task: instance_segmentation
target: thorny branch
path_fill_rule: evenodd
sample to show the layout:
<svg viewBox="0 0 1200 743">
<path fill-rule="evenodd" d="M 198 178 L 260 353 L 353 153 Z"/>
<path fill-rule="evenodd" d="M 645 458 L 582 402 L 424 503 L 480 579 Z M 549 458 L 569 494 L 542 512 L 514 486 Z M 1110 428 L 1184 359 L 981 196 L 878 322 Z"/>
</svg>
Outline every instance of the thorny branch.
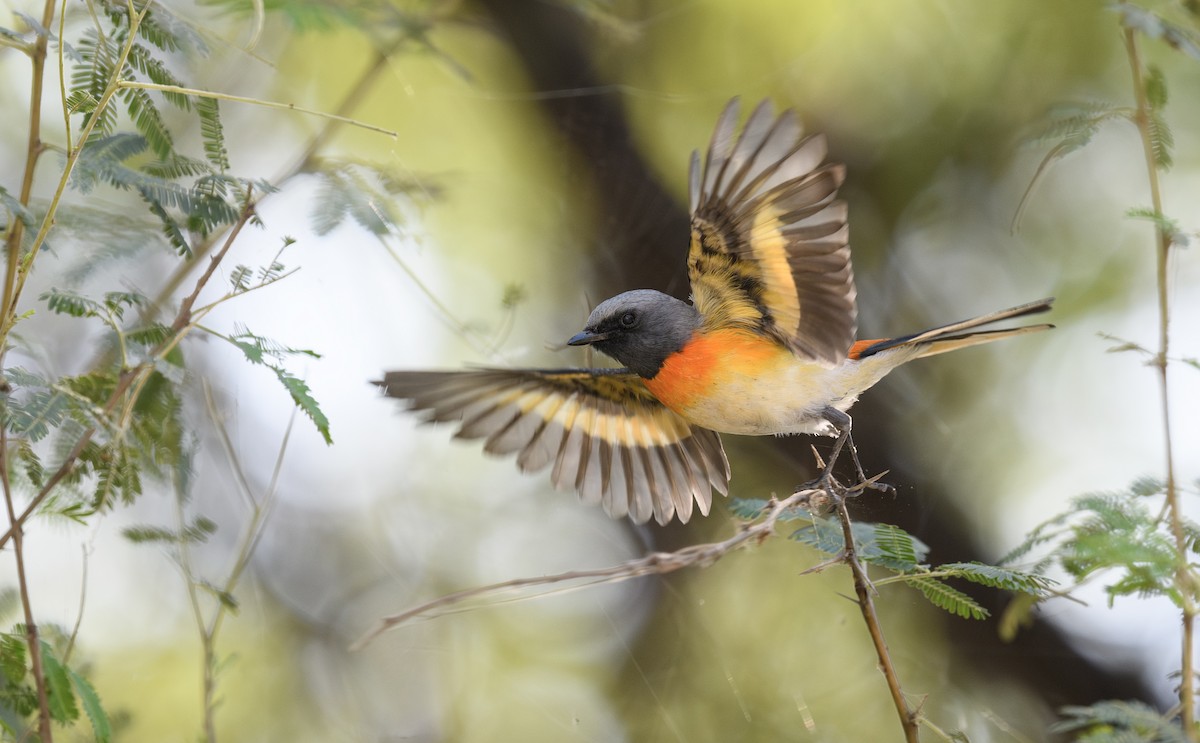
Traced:
<svg viewBox="0 0 1200 743">
<path fill-rule="evenodd" d="M 450 609 L 469 600 L 503 595 L 513 590 L 568 583 L 573 584 L 554 592 L 560 592 L 600 585 L 611 584 L 649 575 L 663 575 L 694 566 L 708 566 L 743 546 L 760 543 L 774 534 L 777 522 L 792 509 L 806 506 L 814 496 L 823 495 L 819 490 L 803 488 L 782 500 L 774 500 L 765 516 L 753 523 L 743 524 L 733 536 L 720 541 L 689 546 L 673 552 L 656 552 L 605 568 L 569 571 L 552 575 L 516 579 L 467 589 L 444 595 L 396 614 L 383 617 L 374 628 L 352 644 L 351 650 L 359 650 L 387 631 L 418 618 L 432 618 L 450 613 Z M 858 494 L 875 483 L 873 479 L 846 490 L 847 494 Z M 809 569 L 805 573 L 817 572 L 844 560 L 840 557 Z M 519 600 L 536 597 L 549 592 L 515 598 Z"/>
<path fill-rule="evenodd" d="M 832 499 L 842 526 L 845 546 L 842 559 L 851 569 L 858 603 L 878 658 L 881 671 L 885 678 L 904 731 L 906 741 L 913 743 L 919 740 L 919 711 L 911 709 L 907 704 L 876 613 L 873 598 L 874 589 L 864 567 L 858 558 L 852 532 L 852 522 L 846 507 L 846 490 L 830 477 L 827 486 L 827 491 Z"/>
<path fill-rule="evenodd" d="M 514 579 L 450 593 L 393 615 L 383 617 L 375 626 L 350 646 L 351 651 L 360 650 L 387 631 L 418 618 L 428 619 L 452 613 L 452 608 L 473 599 L 501 596 L 514 590 L 567 583 L 572 584 L 553 592 L 562 592 L 599 585 L 611 584 L 649 575 L 663 575 L 690 567 L 711 565 L 730 553 L 747 545 L 760 543 L 774 534 L 777 522 L 795 508 L 823 510 L 832 505 L 842 525 L 845 547 L 840 555 L 804 571 L 802 575 L 821 571 L 835 564 L 844 563 L 850 567 L 859 604 L 908 743 L 919 741 L 920 710 L 911 708 L 907 704 L 876 613 L 872 596 L 874 589 L 857 554 L 853 538 L 852 524 L 845 501 L 867 490 L 887 487 L 878 482 L 882 474 L 861 481 L 853 487 L 846 487 L 830 476 L 803 486 L 787 498 L 773 501 L 765 516 L 756 522 L 741 525 L 736 534 L 722 541 L 689 546 L 673 552 L 656 552 L 606 568 L 569 571 L 553 575 Z M 552 593 L 547 591 L 530 595 L 522 595 L 507 600 L 522 600 Z"/>
</svg>

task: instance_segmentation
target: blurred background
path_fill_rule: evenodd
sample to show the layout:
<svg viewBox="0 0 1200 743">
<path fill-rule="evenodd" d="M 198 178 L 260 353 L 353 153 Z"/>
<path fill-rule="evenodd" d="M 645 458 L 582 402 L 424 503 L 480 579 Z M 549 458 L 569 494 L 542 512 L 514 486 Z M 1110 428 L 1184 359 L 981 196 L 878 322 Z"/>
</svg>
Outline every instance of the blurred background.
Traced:
<svg viewBox="0 0 1200 743">
<path fill-rule="evenodd" d="M 205 322 L 228 333 L 237 325 L 322 357 L 289 362 L 331 419 L 332 447 L 293 411 L 273 375 L 220 343 L 191 343 L 188 412 L 197 447 L 186 513 L 214 519 L 219 531 L 193 556 L 195 572 L 216 582 L 227 574 L 250 516 L 239 480 L 260 499 L 278 493 L 218 644 L 218 737 L 241 741 L 670 741 L 899 739 L 894 713 L 843 566 L 799 577 L 826 556 L 779 538 L 703 569 L 533 598 L 518 592 L 394 629 L 356 653 L 347 648 L 382 616 L 456 590 L 522 577 L 607 566 L 642 554 L 727 537 L 737 528 L 724 503 L 686 526 L 640 527 L 617 521 L 467 443 L 450 441 L 451 428 L 423 427 L 367 384 L 385 369 L 581 365 L 588 359 L 561 346 L 599 300 L 630 288 L 654 288 L 686 298 L 686 164 L 731 96 L 795 108 L 810 130 L 827 134 L 831 158 L 845 163 L 862 338 L 896 335 L 1052 295 L 1056 331 L 920 362 L 891 375 L 853 409 L 856 440 L 867 472 L 888 471 L 897 494 L 864 496 L 857 515 L 902 526 L 931 546 L 930 561 L 995 560 L 1076 495 L 1162 474 L 1164 457 L 1155 378 L 1137 354 L 1110 354 L 1102 332 L 1152 347 L 1157 337 L 1152 225 L 1124 215 L 1150 203 L 1140 142 L 1133 126 L 1117 120 L 1039 179 L 1015 229 L 1017 208 L 1051 142 L 1029 142 L 1058 104 L 1097 101 L 1134 105 L 1118 17 L 1102 2 L 871 0 L 621 1 L 323 2 L 189 5 L 164 5 L 208 33 L 209 57 L 178 60 L 198 87 L 340 113 L 398 133 L 393 137 L 344 125 L 319 138 L 316 156 L 374 163 L 404 178 L 393 203 L 372 205 L 392 229 L 371 231 L 351 221 L 329 230 L 313 217 L 328 198 L 306 157 L 325 121 L 250 105 L 222 104 L 234 172 L 281 185 L 259 210 L 265 225 L 238 238 L 230 265 L 270 263 L 285 236 L 296 239 L 280 259 L 299 272 L 277 285 L 228 303 Z M 1012 644 L 997 638 L 1005 595 L 964 587 L 994 613 L 987 622 L 953 618 L 902 586 L 882 588 L 878 608 L 905 689 L 935 724 L 979 741 L 1041 741 L 1059 706 L 1126 697 L 1169 708 L 1178 665 L 1178 616 L 1168 602 L 1126 599 L 1109 608 L 1099 584 L 1070 601 L 1049 601 Z M 120 741 L 194 741 L 201 731 L 201 645 L 181 572 L 163 551 L 121 537 L 130 524 L 173 524 L 177 506 L 169 487 L 84 527 L 37 522 L 26 536 L 35 604 L 45 621 L 71 626 L 81 614 L 80 649 L 108 709 L 128 711 Z M 1165 212 L 1193 232 L 1200 189 L 1200 61 L 1149 41 L 1141 49 L 1166 75 L 1176 163 L 1164 180 Z M 737 498 L 783 496 L 812 475 L 811 445 L 827 452 L 829 440 L 726 438 Z M 93 248 L 83 235 L 62 237 L 36 282 L 160 287 L 172 256 L 134 246 L 86 277 L 72 274 Z M 1200 371 L 1172 367 L 1175 445 L 1181 483 L 1200 477 Z M 1200 357 L 1200 261 L 1186 250 L 1171 267 L 1175 357 Z M 27 67 L 0 55 L 3 169 L 23 157 Z M 88 362 L 95 341 L 74 322 L 37 318 L 47 373 L 72 373 Z M 18 1 L 0 15 L 37 9 Z M 103 194 L 120 213 L 122 193 Z"/>
</svg>

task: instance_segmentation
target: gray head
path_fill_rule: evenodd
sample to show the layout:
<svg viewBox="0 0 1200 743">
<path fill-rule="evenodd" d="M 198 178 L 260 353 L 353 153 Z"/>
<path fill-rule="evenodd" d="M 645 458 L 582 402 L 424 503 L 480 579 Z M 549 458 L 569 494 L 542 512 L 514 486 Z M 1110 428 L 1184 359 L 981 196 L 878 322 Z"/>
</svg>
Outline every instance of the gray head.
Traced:
<svg viewBox="0 0 1200 743">
<path fill-rule="evenodd" d="M 666 358 L 683 347 L 700 325 L 700 316 L 692 305 L 657 291 L 644 289 L 626 292 L 604 301 L 592 311 L 584 330 L 567 341 L 569 345 L 591 345 L 623 364 L 643 378 L 652 378 L 657 374 Z"/>
</svg>

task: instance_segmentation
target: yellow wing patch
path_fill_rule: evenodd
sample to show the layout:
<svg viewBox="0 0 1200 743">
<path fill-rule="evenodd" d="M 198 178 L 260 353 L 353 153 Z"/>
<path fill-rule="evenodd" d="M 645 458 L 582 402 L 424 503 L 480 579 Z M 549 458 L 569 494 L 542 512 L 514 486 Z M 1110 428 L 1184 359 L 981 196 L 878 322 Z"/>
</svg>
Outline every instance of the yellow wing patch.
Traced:
<svg viewBox="0 0 1200 743">
<path fill-rule="evenodd" d="M 720 118 L 703 165 L 697 152 L 693 155 L 690 178 L 692 236 L 688 265 L 694 302 L 709 329 L 736 327 L 756 329 L 774 337 L 798 355 L 835 365 L 845 359 L 856 329 L 855 291 L 851 266 L 845 203 L 835 199 L 844 177 L 844 166 L 823 163 L 827 148 L 820 136 L 805 137 L 793 111 L 786 111 L 775 119 L 767 101 L 757 106 L 735 141 L 734 134 L 739 104 L 733 99 Z"/>
<path fill-rule="evenodd" d="M 576 490 L 585 502 L 602 505 L 609 514 L 642 523 L 652 516 L 663 525 L 676 516 L 685 523 L 695 507 L 707 515 L 714 490 L 726 494 L 730 470 L 717 433 L 690 425 L 655 399 L 639 376 L 623 370 L 482 370 L 437 372 L 389 371 L 379 384 L 389 396 L 410 400 L 410 409 L 427 411 L 426 422 L 459 422 L 456 438 L 485 439 L 484 450 L 497 455 L 515 455 L 522 471 L 538 471 L 553 465 L 551 478 L 556 488 Z"/>
</svg>

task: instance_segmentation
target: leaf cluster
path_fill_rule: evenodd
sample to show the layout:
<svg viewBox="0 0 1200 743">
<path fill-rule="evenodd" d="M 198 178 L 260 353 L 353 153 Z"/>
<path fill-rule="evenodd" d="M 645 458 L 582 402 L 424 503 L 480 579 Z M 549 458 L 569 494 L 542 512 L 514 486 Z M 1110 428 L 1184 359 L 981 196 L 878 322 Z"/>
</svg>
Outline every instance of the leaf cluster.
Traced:
<svg viewBox="0 0 1200 743">
<path fill-rule="evenodd" d="M 924 562 L 930 548 L 916 537 L 897 526 L 879 523 L 853 522 L 851 528 L 856 556 L 863 562 L 894 573 L 893 577 L 875 581 L 876 587 L 897 581 L 913 587 L 935 606 L 963 618 L 984 619 L 990 614 L 977 600 L 950 584 L 953 579 L 996 589 L 1042 597 L 1051 587 L 1053 581 L 1041 575 L 977 562 L 950 563 L 932 567 Z M 804 522 L 790 535 L 791 539 L 830 555 L 839 556 L 845 553 L 845 539 L 842 524 L 836 517 L 820 515 L 803 508 L 792 508 L 780 515 L 780 520 Z M 750 499 L 735 499 L 730 508 L 736 516 L 748 521 L 760 518 L 770 507 L 770 501 Z"/>
<path fill-rule="evenodd" d="M 1052 566 L 1058 566 L 1079 583 L 1099 575 L 1108 579 L 1105 588 L 1111 606 L 1117 597 L 1132 595 L 1142 597 L 1165 596 L 1181 607 L 1184 600 L 1176 579 L 1181 561 L 1162 506 L 1164 483 L 1152 478 L 1140 478 L 1124 490 L 1090 493 L 1074 498 L 1068 509 L 1035 527 L 1023 542 L 1002 559 L 1002 564 L 1010 564 L 1041 547 L 1049 548 L 1033 568 L 1034 573 L 1043 574 Z M 1200 524 L 1186 518 L 1182 521 L 1189 560 L 1200 554 Z"/>
<path fill-rule="evenodd" d="M 431 181 L 414 178 L 410 174 L 365 161 L 342 159 L 326 159 L 319 162 L 314 174 L 318 179 L 316 206 L 312 216 L 313 230 L 320 235 L 327 235 L 350 218 L 372 234 L 380 237 L 399 232 L 406 220 L 399 204 L 419 199 L 432 199 L 440 196 L 440 187 Z"/>
<path fill-rule="evenodd" d="M 1051 732 L 1078 734 L 1075 740 L 1085 743 L 1187 743 L 1188 738 L 1178 722 L 1163 715 L 1145 703 L 1137 701 L 1103 701 L 1090 706 L 1070 706 L 1061 710 L 1066 718 L 1051 726 Z"/>
<path fill-rule="evenodd" d="M 272 371 L 288 393 L 299 410 L 311 420 L 327 444 L 332 443 L 329 421 L 312 395 L 306 382 L 293 374 L 284 366 L 285 360 L 295 356 L 305 356 L 318 359 L 321 355 L 311 350 L 294 348 L 279 344 L 268 338 L 254 334 L 243 326 L 230 336 L 215 334 L 240 350 L 249 362 L 266 367 Z"/>
<path fill-rule="evenodd" d="M 1159 66 L 1151 64 L 1146 66 L 1142 79 L 1142 90 L 1137 93 L 1145 98 L 1145 107 L 1120 106 L 1106 101 L 1086 101 L 1056 105 L 1050 110 L 1041 126 L 1027 137 L 1028 141 L 1043 144 L 1050 144 L 1022 198 L 1013 221 L 1016 226 L 1037 183 L 1056 161 L 1088 145 L 1103 126 L 1113 121 L 1125 121 L 1144 128 L 1153 164 L 1160 170 L 1168 170 L 1173 164 L 1174 134 L 1166 122 L 1164 113 L 1169 97 L 1165 75 Z M 1118 2 L 1113 5 L 1124 27 L 1138 31 L 1150 38 L 1162 40 L 1191 56 L 1200 59 L 1200 44 L 1189 30 L 1154 13 L 1127 2 Z M 1151 210 L 1139 210 L 1134 216 L 1152 219 L 1179 244 L 1186 244 L 1186 238 L 1173 221 Z"/>
<path fill-rule="evenodd" d="M 214 98 L 179 92 L 186 87 L 170 68 L 166 55 L 207 52 L 197 33 L 157 4 L 132 19 L 126 5 L 109 2 L 100 4 L 113 26 L 109 29 L 89 28 L 75 45 L 63 46 L 73 65 L 66 104 L 69 113 L 80 116 L 82 127 L 92 127 L 72 172 L 71 186 L 86 194 L 100 183 L 137 193 L 158 220 L 166 241 L 182 255 L 190 255 L 193 238 L 206 236 L 236 221 L 251 185 L 266 187 L 227 175 L 230 165 L 218 103 Z M 205 157 L 194 158 L 179 151 L 161 101 L 181 113 L 195 116 Z M 109 102 L 114 98 L 120 100 L 134 132 L 118 132 L 119 110 Z M 158 93 L 145 85 L 168 88 Z"/>
<path fill-rule="evenodd" d="M 56 647 L 43 639 L 39 644 L 50 717 L 53 722 L 66 726 L 79 720 L 82 712 L 88 719 L 94 739 L 100 743 L 107 743 L 113 738 L 113 726 L 96 690 L 85 677 L 62 660 Z M 0 728 L 14 739 L 22 739 L 30 735 L 26 722 L 39 708 L 32 668 L 30 666 L 27 638 L 23 625 L 17 625 L 9 633 L 0 633 Z"/>
<path fill-rule="evenodd" d="M 52 456 L 54 469 L 69 456 L 70 449 L 86 429 L 95 428 L 99 431 L 76 455 L 75 464 L 60 482 L 74 497 L 61 497 L 47 501 L 47 512 L 77 520 L 118 503 L 129 503 L 143 492 L 143 476 L 168 477 L 187 464 L 182 404 L 176 385 L 158 371 L 150 372 L 136 399 L 125 409 L 125 415 L 116 421 L 103 410 L 116 389 L 121 372 L 118 366 L 98 370 L 52 381 L 20 368 L 7 368 L 3 374 L 14 388 L 2 413 L 10 436 L 8 453 L 19 486 L 23 482 L 38 491 L 43 487 L 48 467 L 44 458 Z M 73 313 L 88 304 L 71 302 L 68 312 Z M 54 439 L 50 448 L 35 445 L 47 438 Z"/>
</svg>

